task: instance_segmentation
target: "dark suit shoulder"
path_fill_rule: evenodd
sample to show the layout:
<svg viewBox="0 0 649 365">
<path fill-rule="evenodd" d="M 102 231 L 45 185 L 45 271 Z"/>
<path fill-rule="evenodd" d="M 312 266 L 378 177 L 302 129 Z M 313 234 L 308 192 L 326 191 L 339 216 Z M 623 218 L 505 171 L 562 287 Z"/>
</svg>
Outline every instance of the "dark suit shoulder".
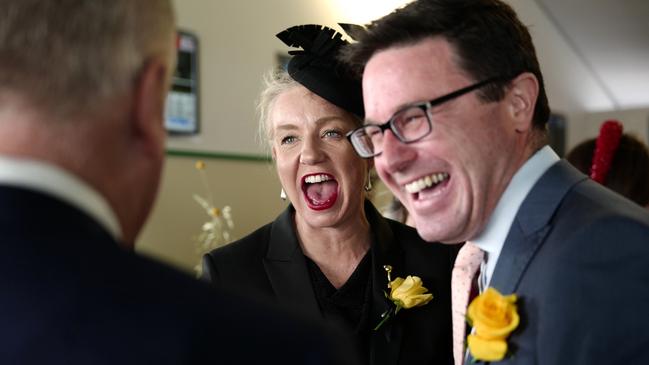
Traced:
<svg viewBox="0 0 649 365">
<path fill-rule="evenodd" d="M 517 357 L 523 359 L 535 357 L 535 363 L 563 363 L 580 364 L 603 363 L 646 363 L 649 352 L 630 350 L 644 348 L 647 336 L 628 335 L 642 333 L 649 325 L 649 320 L 638 313 L 644 313 L 649 294 L 646 284 L 649 277 L 649 213 L 641 207 L 612 191 L 590 180 L 583 180 L 571 186 L 550 218 L 549 224 L 530 234 L 530 240 L 542 240 L 515 290 L 520 299 L 521 329 L 511 340 L 520 348 Z M 565 351 L 566 348 L 577 348 L 581 351 Z M 602 348 L 601 343 L 615 344 Z"/>
<path fill-rule="evenodd" d="M 590 180 L 585 180 L 576 184 L 566 196 L 561 205 L 561 211 L 567 214 L 577 211 L 580 213 L 577 217 L 585 217 L 588 219 L 595 217 L 603 217 L 609 215 L 613 215 L 649 222 L 649 211 L 621 195 Z"/>
<path fill-rule="evenodd" d="M 214 250 L 205 255 L 203 259 L 203 278 L 215 286 L 241 290 L 257 294 L 262 297 L 272 297 L 273 291 L 264 268 L 264 260 L 267 254 L 273 223 L 269 223 L 241 239 Z"/>
<path fill-rule="evenodd" d="M 152 354 L 150 358 L 142 358 L 140 363 L 147 363 L 152 359 L 161 364 L 192 364 L 213 361 L 217 358 L 219 363 L 256 363 L 269 360 L 273 362 L 282 359 L 295 364 L 314 362 L 324 364 L 348 361 L 339 354 L 348 355 L 350 350 L 346 347 L 342 351 L 340 345 L 331 333 L 314 321 L 294 315 L 270 303 L 223 288 L 210 288 L 205 284 L 149 259 L 143 259 L 134 255 L 123 261 L 126 267 L 138 267 L 136 269 L 125 271 L 119 281 L 127 280 L 126 275 L 134 282 L 125 289 L 121 288 L 106 292 L 106 296 L 113 296 L 114 300 L 104 299 L 111 304 L 111 311 L 138 323 L 138 338 L 153 339 L 146 345 L 137 344 L 144 352 Z M 280 344 L 290 341 L 298 348 L 290 350 Z M 130 323 L 122 323 L 121 328 L 129 328 Z M 255 351 L 248 351 L 250 344 L 254 344 Z M 102 321 L 106 317 L 96 316 L 97 320 Z M 215 343 L 220 349 L 214 353 Z M 136 318 L 125 313 L 138 314 Z M 98 305 L 88 306 L 96 310 Z M 123 363 L 118 360 L 111 363 Z M 119 328 L 117 320 L 114 325 Z"/>
<path fill-rule="evenodd" d="M 223 260 L 247 260 L 251 258 L 260 258 L 265 256 L 267 252 L 270 235 L 273 223 L 269 223 L 257 229 L 248 235 L 224 246 L 211 251 L 207 254 L 220 261 Z"/>
<path fill-rule="evenodd" d="M 335 337 L 325 335 L 319 325 L 276 308 L 220 289 L 215 290 L 187 275 L 156 261 L 122 249 L 102 227 L 77 208 L 46 195 L 13 188 L 0 188 L 0 201 L 5 203 L 0 225 L 3 250 L 0 260 L 0 364 L 109 365 L 159 364 L 163 365 L 215 363 L 234 364 L 253 364 L 267 362 L 334 364 L 344 362 L 351 356 L 334 357 L 340 348 Z M 28 228 L 26 223 L 42 221 L 42 226 Z"/>
<path fill-rule="evenodd" d="M 566 195 L 552 220 L 552 228 L 551 237 L 562 237 L 565 242 L 575 240 L 577 244 L 603 240 L 620 245 L 628 245 L 635 242 L 642 246 L 649 246 L 645 244 L 649 233 L 649 212 L 635 203 L 616 193 L 590 180 L 586 180 L 575 185 L 571 191 Z"/>
</svg>

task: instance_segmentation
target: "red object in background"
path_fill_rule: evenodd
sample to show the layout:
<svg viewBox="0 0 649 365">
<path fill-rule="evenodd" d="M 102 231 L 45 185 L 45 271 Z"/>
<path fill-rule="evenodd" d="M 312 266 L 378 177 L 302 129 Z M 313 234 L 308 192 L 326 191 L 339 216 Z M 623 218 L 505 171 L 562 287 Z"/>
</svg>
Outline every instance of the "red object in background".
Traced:
<svg viewBox="0 0 649 365">
<path fill-rule="evenodd" d="M 599 135 L 597 139 L 591 166 L 590 177 L 601 184 L 604 184 L 607 174 L 610 169 L 612 161 L 619 144 L 623 131 L 623 127 L 621 123 L 615 120 L 608 120 L 602 124 Z"/>
</svg>

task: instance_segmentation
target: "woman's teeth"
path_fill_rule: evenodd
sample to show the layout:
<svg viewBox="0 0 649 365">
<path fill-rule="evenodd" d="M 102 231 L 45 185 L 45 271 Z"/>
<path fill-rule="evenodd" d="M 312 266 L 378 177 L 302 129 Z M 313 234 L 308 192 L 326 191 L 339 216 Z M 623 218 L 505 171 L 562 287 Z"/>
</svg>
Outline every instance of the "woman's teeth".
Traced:
<svg viewBox="0 0 649 365">
<path fill-rule="evenodd" d="M 331 180 L 331 179 L 328 175 L 322 174 L 318 175 L 312 175 L 308 176 L 305 178 L 305 182 L 310 184 L 314 183 L 318 183 Z"/>
<path fill-rule="evenodd" d="M 405 190 L 409 193 L 417 193 L 424 189 L 431 187 L 440 183 L 448 179 L 449 175 L 448 173 L 436 173 L 421 178 L 410 183 L 405 185 Z"/>
</svg>

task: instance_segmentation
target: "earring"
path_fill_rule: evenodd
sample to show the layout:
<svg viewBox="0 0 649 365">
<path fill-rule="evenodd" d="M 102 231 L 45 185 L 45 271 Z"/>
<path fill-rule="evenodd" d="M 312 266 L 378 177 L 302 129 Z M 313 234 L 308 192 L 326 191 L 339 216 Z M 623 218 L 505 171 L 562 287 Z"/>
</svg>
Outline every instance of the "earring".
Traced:
<svg viewBox="0 0 649 365">
<path fill-rule="evenodd" d="M 287 196 L 283 188 L 282 188 L 280 193 L 280 197 L 284 202 L 287 198 Z"/>
<path fill-rule="evenodd" d="M 371 179 L 371 175 L 369 171 L 368 172 L 367 181 L 364 187 L 364 189 L 366 192 L 370 192 L 372 189 L 373 188 Z"/>
</svg>

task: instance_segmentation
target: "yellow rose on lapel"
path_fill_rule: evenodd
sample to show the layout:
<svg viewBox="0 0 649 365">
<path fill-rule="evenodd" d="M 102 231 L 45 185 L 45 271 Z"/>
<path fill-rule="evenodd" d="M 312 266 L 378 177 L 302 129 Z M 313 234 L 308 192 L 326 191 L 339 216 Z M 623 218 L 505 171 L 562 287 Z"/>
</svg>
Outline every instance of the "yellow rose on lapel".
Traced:
<svg viewBox="0 0 649 365">
<path fill-rule="evenodd" d="M 402 308 L 409 309 L 415 307 L 422 306 L 428 303 L 433 298 L 433 294 L 427 293 L 428 289 L 424 287 L 421 278 L 409 275 L 405 279 L 398 277 L 393 280 L 390 277 L 392 269 L 392 265 L 384 265 L 387 274 L 388 282 L 387 286 L 391 289 L 389 294 L 384 291 L 385 297 L 393 303 L 381 316 L 382 319 L 374 329 L 376 331 L 389 319 L 398 313 Z"/>
<path fill-rule="evenodd" d="M 517 299 L 515 294 L 504 296 L 493 288 L 488 288 L 486 291 L 474 299 L 467 309 L 467 316 L 474 329 L 474 333 L 468 336 L 467 343 L 473 357 L 478 360 L 489 361 L 498 361 L 503 359 L 507 352 L 508 346 L 505 340 L 513 330 L 515 330 L 519 324 L 520 320 L 515 303 Z"/>
<path fill-rule="evenodd" d="M 391 292 L 390 295 L 390 299 L 398 303 L 399 306 L 408 309 L 413 307 L 425 305 L 433 298 L 433 294 L 424 294 L 428 291 L 424 286 L 420 277 L 408 275 L 405 279 L 398 277 L 390 283 Z"/>
</svg>

